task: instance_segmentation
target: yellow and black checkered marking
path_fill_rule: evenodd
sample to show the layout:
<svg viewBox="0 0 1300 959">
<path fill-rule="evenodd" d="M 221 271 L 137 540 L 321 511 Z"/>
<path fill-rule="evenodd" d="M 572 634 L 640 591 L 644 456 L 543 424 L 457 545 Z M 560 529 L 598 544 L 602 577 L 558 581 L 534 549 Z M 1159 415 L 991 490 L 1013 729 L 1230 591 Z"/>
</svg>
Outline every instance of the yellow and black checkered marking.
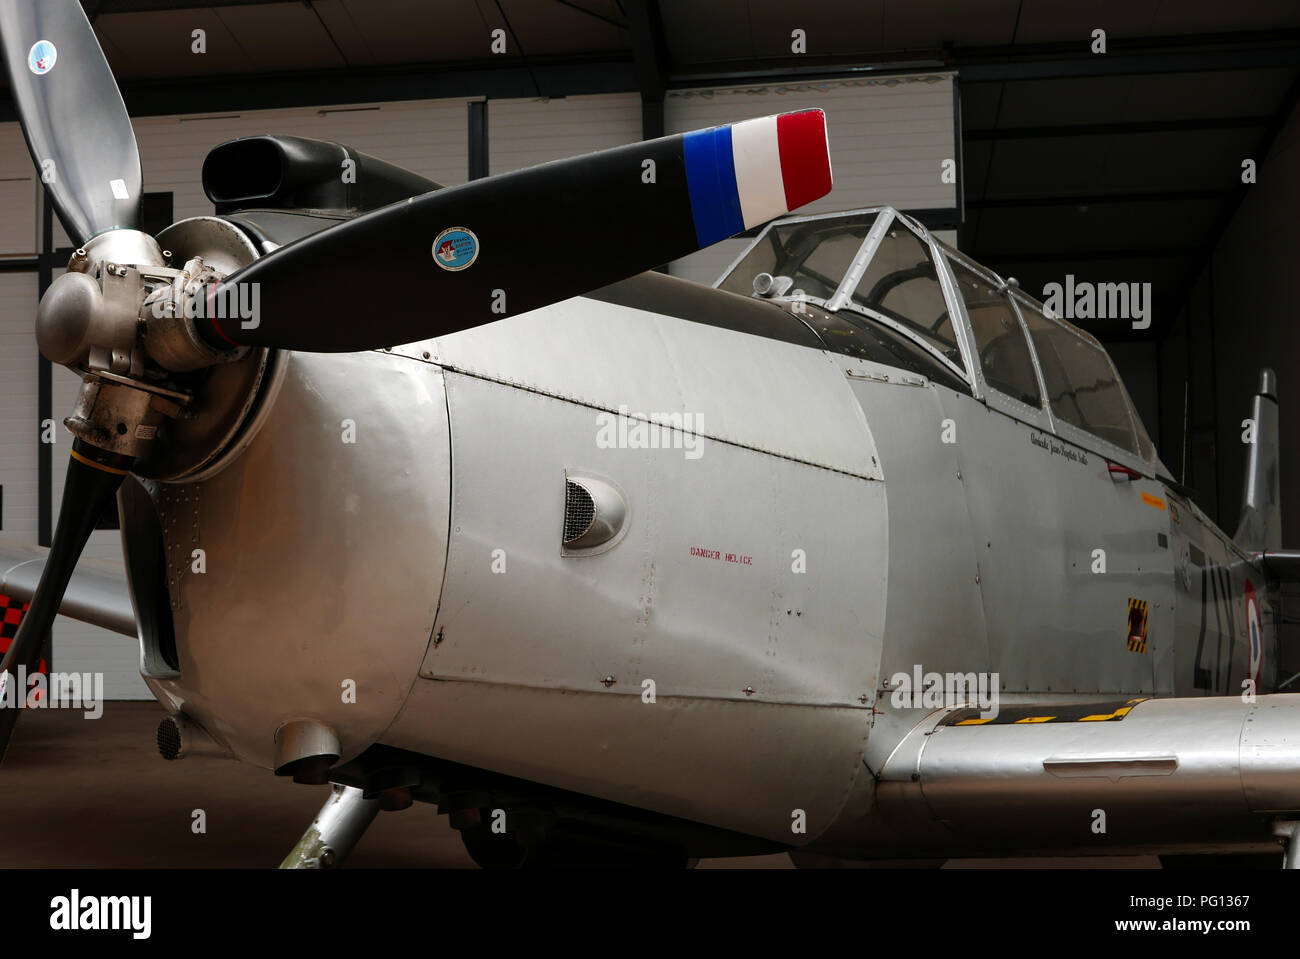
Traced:
<svg viewBox="0 0 1300 959">
<path fill-rule="evenodd" d="M 1002 707 L 996 717 L 986 718 L 980 716 L 980 711 L 976 706 L 953 711 L 940 722 L 939 726 L 971 726 L 1016 724 L 1025 725 L 1070 722 L 1092 722 L 1121 721 L 1138 704 L 1143 702 L 1144 698 L 1104 703 L 1085 703 L 1048 706 L 1036 704 L 1020 704 Z"/>
<path fill-rule="evenodd" d="M 1128 607 L 1128 629 L 1127 648 L 1129 652 L 1146 653 L 1147 640 L 1148 606 L 1147 601 L 1130 597 Z"/>
</svg>

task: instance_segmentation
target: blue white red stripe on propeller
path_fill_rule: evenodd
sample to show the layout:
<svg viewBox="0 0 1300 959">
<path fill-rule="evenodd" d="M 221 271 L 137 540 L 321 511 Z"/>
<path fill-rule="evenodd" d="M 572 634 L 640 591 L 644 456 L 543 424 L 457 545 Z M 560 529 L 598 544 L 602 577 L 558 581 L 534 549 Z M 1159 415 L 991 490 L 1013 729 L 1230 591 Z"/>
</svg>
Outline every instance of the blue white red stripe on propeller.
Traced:
<svg viewBox="0 0 1300 959">
<path fill-rule="evenodd" d="M 704 247 L 797 208 L 829 193 L 832 181 L 824 113 L 817 109 L 760 118 L 683 135 L 683 146 L 690 202 L 699 246 Z"/>
</svg>

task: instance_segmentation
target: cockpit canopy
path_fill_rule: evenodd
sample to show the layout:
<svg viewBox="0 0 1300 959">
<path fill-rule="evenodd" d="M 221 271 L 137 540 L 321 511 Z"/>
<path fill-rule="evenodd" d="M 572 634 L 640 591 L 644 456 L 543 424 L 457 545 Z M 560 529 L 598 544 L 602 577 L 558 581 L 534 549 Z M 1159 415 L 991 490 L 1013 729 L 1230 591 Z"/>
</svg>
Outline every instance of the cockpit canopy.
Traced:
<svg viewBox="0 0 1300 959">
<path fill-rule="evenodd" d="M 1000 408 L 1090 447 L 1097 441 L 1149 464 L 1157 462 L 1154 448 L 1107 353 L 1093 336 L 1052 315 L 1039 301 L 935 238 L 911 218 L 886 207 L 835 214 L 786 218 L 769 224 L 716 285 L 727 291 L 788 302 L 811 322 L 836 326 L 824 340 L 836 351 L 914 372 L 996 403 Z"/>
</svg>

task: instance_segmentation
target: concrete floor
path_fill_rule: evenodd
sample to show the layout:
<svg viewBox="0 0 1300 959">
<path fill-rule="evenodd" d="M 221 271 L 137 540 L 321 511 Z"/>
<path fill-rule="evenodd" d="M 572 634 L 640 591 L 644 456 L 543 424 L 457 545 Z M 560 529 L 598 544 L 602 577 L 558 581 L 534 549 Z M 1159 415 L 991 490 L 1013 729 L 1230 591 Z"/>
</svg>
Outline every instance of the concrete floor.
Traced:
<svg viewBox="0 0 1300 959">
<path fill-rule="evenodd" d="M 0 773 L 0 867 L 138 868 L 179 867 L 274 867 L 282 860 L 323 803 L 329 787 L 299 785 L 243 763 L 198 757 L 168 763 L 157 754 L 154 732 L 163 714 L 157 703 L 151 702 L 107 702 L 100 719 L 87 722 L 77 710 L 29 710 L 20 719 Z M 349 867 L 394 868 L 475 868 L 456 833 L 431 805 L 420 803 L 400 812 L 381 812 L 349 859 Z M 792 868 L 786 855 L 708 861 L 701 866 Z M 196 834 L 190 829 L 195 808 L 206 812 L 206 834 Z"/>
<path fill-rule="evenodd" d="M 156 702 L 106 702 L 101 719 L 87 722 L 77 710 L 30 710 L 22 714 L 0 773 L 0 868 L 178 868 L 276 867 L 309 823 L 328 795 L 328 787 L 299 785 L 243 763 L 199 757 L 168 763 L 157 754 L 154 732 L 163 714 Z M 347 862 L 352 868 L 475 868 L 456 833 L 431 805 L 418 803 L 400 812 L 381 812 Z M 944 868 L 977 866 L 1088 867 L 1159 867 L 1154 856 L 1119 859 L 971 860 L 949 862 Z M 700 862 L 700 868 L 794 868 L 785 854 Z M 195 809 L 206 812 L 206 834 L 195 834 L 191 828 Z"/>
</svg>

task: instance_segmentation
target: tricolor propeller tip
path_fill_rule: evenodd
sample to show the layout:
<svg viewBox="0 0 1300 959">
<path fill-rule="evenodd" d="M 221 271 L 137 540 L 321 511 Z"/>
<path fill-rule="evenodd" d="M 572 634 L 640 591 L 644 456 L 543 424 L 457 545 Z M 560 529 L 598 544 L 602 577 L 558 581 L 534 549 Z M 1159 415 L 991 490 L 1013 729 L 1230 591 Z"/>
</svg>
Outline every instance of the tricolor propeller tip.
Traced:
<svg viewBox="0 0 1300 959">
<path fill-rule="evenodd" d="M 685 134 L 683 143 L 690 200 L 699 246 L 706 246 L 789 212 L 830 193 L 832 179 L 825 116 L 822 110 L 815 109 L 766 117 Z"/>
</svg>

